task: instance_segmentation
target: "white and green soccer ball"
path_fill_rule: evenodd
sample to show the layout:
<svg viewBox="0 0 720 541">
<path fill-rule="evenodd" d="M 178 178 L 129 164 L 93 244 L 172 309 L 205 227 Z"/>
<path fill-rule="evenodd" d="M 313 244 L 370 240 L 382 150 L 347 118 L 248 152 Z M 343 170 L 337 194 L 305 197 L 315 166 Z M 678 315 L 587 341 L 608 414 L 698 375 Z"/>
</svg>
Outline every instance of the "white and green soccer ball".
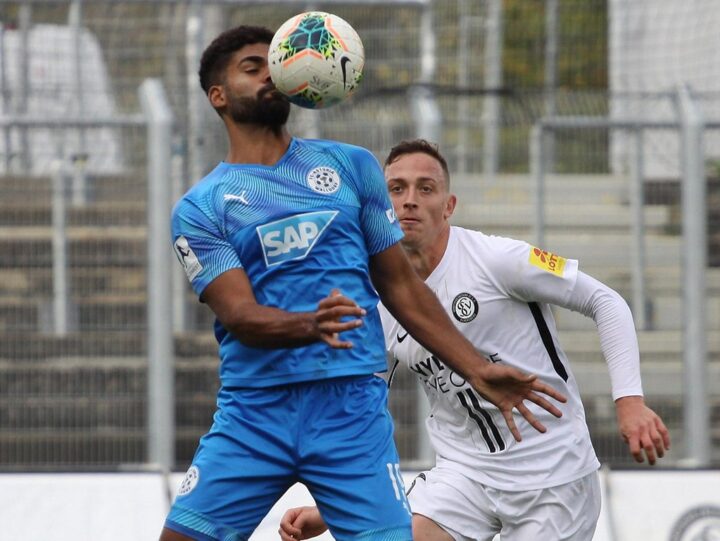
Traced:
<svg viewBox="0 0 720 541">
<path fill-rule="evenodd" d="M 313 109 L 325 108 L 341 102 L 355 91 L 362 78 L 364 62 L 364 49 L 360 38 L 352 26 L 340 17 L 326 12 L 311 11 L 294 16 L 281 25 L 272 39 L 269 50 L 269 68 L 271 77 L 277 89 L 288 97 L 291 102 L 301 107 Z"/>
</svg>

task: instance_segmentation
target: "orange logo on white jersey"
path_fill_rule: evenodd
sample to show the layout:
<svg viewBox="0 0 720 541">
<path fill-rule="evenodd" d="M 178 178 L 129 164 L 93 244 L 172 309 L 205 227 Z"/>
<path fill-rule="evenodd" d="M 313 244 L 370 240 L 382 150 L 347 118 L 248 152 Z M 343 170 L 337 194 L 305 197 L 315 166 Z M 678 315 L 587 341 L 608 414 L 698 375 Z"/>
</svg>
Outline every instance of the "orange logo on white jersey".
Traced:
<svg viewBox="0 0 720 541">
<path fill-rule="evenodd" d="M 566 259 L 550 252 L 542 250 L 533 246 L 530 252 L 529 263 L 541 269 L 559 276 L 562 276 L 566 262 Z"/>
</svg>

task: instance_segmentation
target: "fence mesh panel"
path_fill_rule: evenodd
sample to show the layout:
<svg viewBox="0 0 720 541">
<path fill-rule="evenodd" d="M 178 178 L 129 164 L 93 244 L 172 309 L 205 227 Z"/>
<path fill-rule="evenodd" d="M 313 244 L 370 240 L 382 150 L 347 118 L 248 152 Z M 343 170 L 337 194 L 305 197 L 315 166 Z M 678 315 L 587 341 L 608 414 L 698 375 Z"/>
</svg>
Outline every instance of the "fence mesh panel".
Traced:
<svg viewBox="0 0 720 541">
<path fill-rule="evenodd" d="M 532 241 L 532 190 L 528 139 L 532 125 L 542 116 L 609 116 L 616 119 L 677 119 L 674 92 L 678 77 L 690 81 L 710 120 L 717 113 L 719 91 L 717 11 L 713 0 L 680 5 L 669 0 L 632 2 L 613 0 L 558 0 L 553 27 L 546 8 L 554 3 L 505 0 L 497 20 L 492 1 L 451 0 L 428 3 L 434 37 L 423 33 L 423 7 L 401 3 L 312 5 L 338 14 L 355 27 L 366 45 L 366 77 L 353 100 L 322 112 L 293 111 L 290 124 L 295 135 L 337 139 L 367 147 L 381 159 L 392 145 L 419 132 L 411 98 L 421 82 L 434 98 L 442 121 L 438 132 L 460 200 L 455 223 Z M 0 468 L 4 470 L 105 469 L 147 463 L 147 214 L 146 132 L 142 127 L 119 127 L 109 122 L 93 128 L 0 126 Z M 176 121 L 172 153 L 173 182 L 178 195 L 225 155 L 226 143 L 223 127 L 209 106 L 192 119 L 196 65 L 189 66 L 190 19 L 201 17 L 207 37 L 236 24 L 260 24 L 274 28 L 302 9 L 297 2 L 250 3 L 169 1 L 0 1 L 0 113 L 61 120 L 76 116 L 105 120 L 139 113 L 138 86 L 147 78 L 161 78 Z M 628 133 L 604 129 L 561 129 L 554 132 L 548 186 L 546 248 L 580 260 L 581 267 L 631 299 L 629 185 L 632 141 Z M 682 459 L 682 272 L 678 132 L 648 132 L 644 145 L 646 176 L 644 181 L 649 325 L 639 333 L 648 401 L 668 422 L 676 443 L 666 465 Z M 182 327 L 175 335 L 177 469 L 189 464 L 199 437 L 211 424 L 217 386 L 217 348 L 212 335 L 212 314 L 182 285 L 186 311 Z M 595 375 L 606 373 L 592 321 L 556 311 L 561 342 L 577 371 L 595 447 L 602 461 L 618 467 L 633 464 L 617 432 L 608 383 Z M 720 379 L 720 230 L 717 133 L 708 130 L 708 366 L 710 382 Z M 389 396 L 402 460 L 421 460 L 416 380 L 401 371 Z M 65 207 L 67 308 L 62 329 L 58 326 L 56 258 L 58 237 L 52 202 L 60 181 Z M 499 73 L 493 74 L 487 54 L 499 29 Z M 709 406 L 714 428 L 720 416 L 719 385 L 712 387 Z M 434 57 L 422 59 L 422 43 L 434 38 Z M 720 432 L 713 432 L 713 463 L 720 461 Z M 421 81 L 427 61 L 435 61 L 431 80 Z M 548 49 L 555 43 L 554 69 L 548 77 Z M 498 166 L 488 177 L 488 147 Z M 657 47 L 674 47 L 669 58 Z"/>
</svg>

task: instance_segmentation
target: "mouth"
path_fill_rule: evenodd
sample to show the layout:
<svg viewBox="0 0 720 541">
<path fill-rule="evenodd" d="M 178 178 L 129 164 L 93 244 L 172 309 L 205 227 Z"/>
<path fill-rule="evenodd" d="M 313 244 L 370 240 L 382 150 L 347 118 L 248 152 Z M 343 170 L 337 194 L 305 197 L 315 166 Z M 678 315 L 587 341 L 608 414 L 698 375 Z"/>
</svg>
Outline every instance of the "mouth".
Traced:
<svg viewBox="0 0 720 541">
<path fill-rule="evenodd" d="M 403 226 L 413 226 L 421 223 L 419 219 L 415 218 L 405 217 L 407 218 L 403 218 L 399 219 L 400 225 Z"/>
<path fill-rule="evenodd" d="M 278 91 L 274 85 L 268 85 L 260 89 L 258 93 L 258 99 L 273 99 L 284 98 L 284 95 Z"/>
</svg>

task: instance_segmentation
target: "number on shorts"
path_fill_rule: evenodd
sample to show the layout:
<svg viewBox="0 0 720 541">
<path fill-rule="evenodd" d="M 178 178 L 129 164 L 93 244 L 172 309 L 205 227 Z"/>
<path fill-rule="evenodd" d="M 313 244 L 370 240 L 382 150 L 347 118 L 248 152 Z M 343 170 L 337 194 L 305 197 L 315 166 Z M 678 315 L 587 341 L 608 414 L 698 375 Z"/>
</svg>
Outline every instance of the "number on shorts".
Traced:
<svg viewBox="0 0 720 541">
<path fill-rule="evenodd" d="M 404 484 L 398 463 L 388 463 L 386 464 L 388 472 L 395 494 L 396 499 L 400 501 L 407 512 L 411 515 L 411 513 L 405 492 Z"/>
</svg>

